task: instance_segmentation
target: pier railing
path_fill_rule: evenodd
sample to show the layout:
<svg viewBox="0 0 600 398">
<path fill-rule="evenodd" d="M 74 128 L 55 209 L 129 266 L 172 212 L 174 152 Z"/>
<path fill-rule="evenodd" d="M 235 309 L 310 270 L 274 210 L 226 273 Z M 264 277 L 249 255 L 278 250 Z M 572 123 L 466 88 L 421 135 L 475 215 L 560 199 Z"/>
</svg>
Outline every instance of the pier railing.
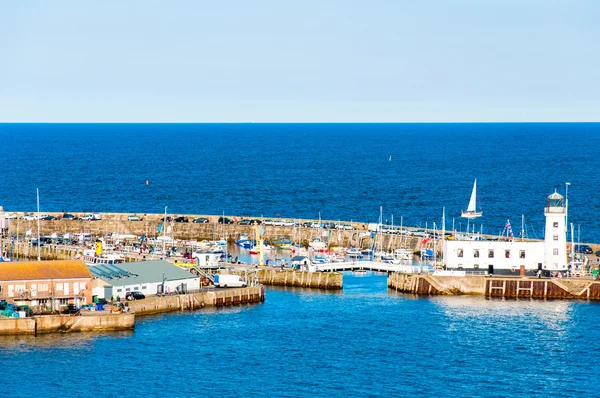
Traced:
<svg viewBox="0 0 600 398">
<path fill-rule="evenodd" d="M 353 270 L 368 270 L 380 272 L 418 273 L 430 273 L 434 271 L 433 267 L 420 265 L 400 264 L 395 264 L 372 261 L 353 261 L 349 262 L 329 263 L 318 264 L 311 266 L 311 270 L 318 272 L 350 271 Z"/>
</svg>

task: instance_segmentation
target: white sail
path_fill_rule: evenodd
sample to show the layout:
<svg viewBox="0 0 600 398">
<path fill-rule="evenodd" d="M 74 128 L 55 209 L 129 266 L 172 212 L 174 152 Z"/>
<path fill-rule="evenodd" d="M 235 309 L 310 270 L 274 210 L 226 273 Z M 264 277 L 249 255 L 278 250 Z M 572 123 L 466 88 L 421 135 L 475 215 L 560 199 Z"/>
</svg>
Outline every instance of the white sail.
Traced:
<svg viewBox="0 0 600 398">
<path fill-rule="evenodd" d="M 482 216 L 482 212 L 481 211 L 477 212 L 476 208 L 477 200 L 477 194 L 476 181 L 475 179 L 467 211 L 462 211 L 462 217 L 467 218 L 476 218 Z"/>
<path fill-rule="evenodd" d="M 472 192 L 467 210 L 469 212 L 475 212 L 476 210 L 476 180 L 475 180 Z"/>
</svg>

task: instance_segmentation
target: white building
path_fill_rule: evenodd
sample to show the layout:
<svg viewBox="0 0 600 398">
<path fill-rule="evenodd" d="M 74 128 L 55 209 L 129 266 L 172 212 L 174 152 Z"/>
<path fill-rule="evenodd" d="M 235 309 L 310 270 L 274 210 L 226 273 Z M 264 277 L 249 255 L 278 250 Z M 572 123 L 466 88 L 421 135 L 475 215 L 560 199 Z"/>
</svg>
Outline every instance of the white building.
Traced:
<svg viewBox="0 0 600 398">
<path fill-rule="evenodd" d="M 96 278 L 93 284 L 93 296 L 108 299 L 114 296 L 118 296 L 123 300 L 128 292 L 138 291 L 147 296 L 163 293 L 196 290 L 200 288 L 200 278 L 164 260 L 157 260 L 153 261 L 133 262 L 112 265 L 100 264 L 87 267 Z"/>
<path fill-rule="evenodd" d="M 462 241 L 464 240 L 444 241 L 444 260 L 447 270 L 484 271 L 490 274 L 527 275 L 534 275 L 538 270 L 553 271 L 567 271 L 566 224 L 566 210 L 563 196 L 556 192 L 549 196 L 544 212 L 546 219 L 544 241 L 534 242 L 516 241 L 510 237 L 503 241 L 476 240 Z"/>
</svg>

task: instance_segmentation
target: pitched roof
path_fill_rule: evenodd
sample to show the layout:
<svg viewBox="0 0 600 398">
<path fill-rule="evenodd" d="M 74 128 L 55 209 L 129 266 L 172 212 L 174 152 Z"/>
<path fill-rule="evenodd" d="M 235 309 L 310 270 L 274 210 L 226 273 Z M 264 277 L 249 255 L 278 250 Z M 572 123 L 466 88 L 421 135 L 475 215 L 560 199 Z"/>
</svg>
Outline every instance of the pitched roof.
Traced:
<svg viewBox="0 0 600 398">
<path fill-rule="evenodd" d="M 93 278 L 91 274 L 87 268 L 86 264 L 81 260 L 56 260 L 52 261 L 27 261 L 5 262 L 0 262 L 0 281 L 46 280 L 57 279 Z"/>
<path fill-rule="evenodd" d="M 112 266 L 98 265 L 88 266 L 92 273 L 108 284 L 114 286 L 121 286 L 134 285 L 146 283 L 162 283 L 164 275 L 165 281 L 192 279 L 198 278 L 189 272 L 180 268 L 165 260 L 153 260 L 155 261 L 132 262 L 116 264 Z"/>
</svg>

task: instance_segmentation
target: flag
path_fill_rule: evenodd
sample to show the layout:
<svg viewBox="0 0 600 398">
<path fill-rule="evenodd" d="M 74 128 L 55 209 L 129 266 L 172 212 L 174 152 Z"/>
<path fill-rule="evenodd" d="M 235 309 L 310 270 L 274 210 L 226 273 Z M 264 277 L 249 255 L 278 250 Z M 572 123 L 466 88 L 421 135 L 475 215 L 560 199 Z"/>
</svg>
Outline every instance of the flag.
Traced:
<svg viewBox="0 0 600 398">
<path fill-rule="evenodd" d="M 158 229 L 158 233 L 161 233 L 163 228 L 163 224 L 159 224 Z"/>
<path fill-rule="evenodd" d="M 511 227 L 510 222 L 508 219 L 507 222 L 505 226 L 505 229 L 507 233 L 507 236 L 511 238 L 511 239 L 514 238 L 513 232 Z"/>
<path fill-rule="evenodd" d="M 424 245 L 428 243 L 431 239 L 430 237 L 426 237 L 422 240 L 421 244 Z"/>
</svg>

